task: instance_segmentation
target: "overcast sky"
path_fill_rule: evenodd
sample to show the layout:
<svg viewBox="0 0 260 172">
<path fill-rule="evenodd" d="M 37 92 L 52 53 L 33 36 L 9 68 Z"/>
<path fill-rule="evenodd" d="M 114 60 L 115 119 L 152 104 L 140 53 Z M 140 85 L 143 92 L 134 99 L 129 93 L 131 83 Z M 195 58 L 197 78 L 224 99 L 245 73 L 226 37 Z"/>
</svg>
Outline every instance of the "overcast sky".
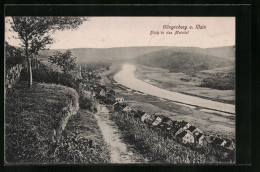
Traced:
<svg viewBox="0 0 260 172">
<path fill-rule="evenodd" d="M 52 49 L 85 48 L 101 48 L 120 47 L 143 46 L 184 46 L 199 47 L 203 48 L 225 46 L 235 45 L 235 17 L 90 17 L 89 20 L 84 23 L 76 30 L 56 31 L 53 35 L 55 42 L 48 47 Z M 13 45 L 18 46 L 20 41 L 11 38 L 12 32 L 6 32 L 6 41 Z M 163 25 L 178 26 L 188 26 L 187 30 L 179 29 L 163 29 Z M 164 34 L 157 35 L 151 34 L 151 31 L 164 31 Z M 197 24 L 206 26 L 206 29 L 195 29 Z M 176 31 L 181 31 L 188 32 L 188 34 L 180 34 L 174 35 Z M 166 34 L 166 31 L 171 31 L 173 34 Z M 10 25 L 6 24 L 6 29 L 10 28 Z M 189 29 L 189 25 L 193 27 L 193 29 Z"/>
</svg>

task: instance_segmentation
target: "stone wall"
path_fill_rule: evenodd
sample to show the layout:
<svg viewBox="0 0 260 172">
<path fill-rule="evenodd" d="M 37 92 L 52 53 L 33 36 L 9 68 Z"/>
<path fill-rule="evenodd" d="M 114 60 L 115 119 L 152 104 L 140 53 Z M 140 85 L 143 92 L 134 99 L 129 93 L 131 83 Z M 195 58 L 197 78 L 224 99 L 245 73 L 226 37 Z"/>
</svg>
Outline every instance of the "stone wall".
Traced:
<svg viewBox="0 0 260 172">
<path fill-rule="evenodd" d="M 9 69 L 6 70 L 5 81 L 5 86 L 7 90 L 11 89 L 19 79 L 20 78 L 21 70 L 23 69 L 23 65 L 22 64 L 18 64 L 14 66 Z"/>
<path fill-rule="evenodd" d="M 68 122 L 72 115 L 78 114 L 77 113 L 79 109 L 79 96 L 75 90 L 71 88 L 71 91 L 72 89 L 75 95 L 71 98 L 71 99 L 67 105 L 62 109 L 60 113 L 61 117 L 60 123 L 54 131 L 53 140 L 55 142 L 59 142 L 60 139 L 63 131 L 65 129 Z"/>
</svg>

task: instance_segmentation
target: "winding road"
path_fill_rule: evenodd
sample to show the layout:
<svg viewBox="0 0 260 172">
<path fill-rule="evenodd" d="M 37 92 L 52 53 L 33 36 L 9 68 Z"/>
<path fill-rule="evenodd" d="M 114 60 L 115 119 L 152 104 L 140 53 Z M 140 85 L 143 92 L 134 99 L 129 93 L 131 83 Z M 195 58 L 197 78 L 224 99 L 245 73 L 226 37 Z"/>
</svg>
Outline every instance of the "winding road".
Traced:
<svg viewBox="0 0 260 172">
<path fill-rule="evenodd" d="M 157 87 L 147 83 L 141 80 L 136 78 L 134 73 L 135 73 L 136 68 L 134 65 L 130 64 L 124 64 L 122 67 L 121 71 L 120 71 L 114 76 L 114 80 L 118 83 L 124 86 L 137 91 L 147 94 L 155 96 L 177 102 L 189 105 L 198 106 L 202 108 L 224 112 L 232 114 L 235 114 L 235 105 L 224 103 L 214 101 L 201 98 L 197 97 L 174 92 Z"/>
</svg>

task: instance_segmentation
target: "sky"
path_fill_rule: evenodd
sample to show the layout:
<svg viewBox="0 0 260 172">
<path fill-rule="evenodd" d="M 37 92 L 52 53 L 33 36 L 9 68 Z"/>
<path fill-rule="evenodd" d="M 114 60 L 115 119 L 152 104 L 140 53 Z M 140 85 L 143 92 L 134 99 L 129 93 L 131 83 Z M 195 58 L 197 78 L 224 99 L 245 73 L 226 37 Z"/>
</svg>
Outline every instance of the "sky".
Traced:
<svg viewBox="0 0 260 172">
<path fill-rule="evenodd" d="M 61 49 L 84 48 L 102 48 L 121 47 L 144 46 L 168 46 L 191 47 L 197 47 L 204 48 L 226 46 L 231 46 L 235 45 L 235 17 L 89 17 L 89 20 L 84 22 L 77 30 L 73 30 L 57 31 L 52 35 L 54 39 L 54 44 L 47 46 L 51 49 Z M 6 24 L 5 38 L 8 43 L 14 46 L 19 46 L 20 41 L 11 37 L 17 35 L 13 32 L 8 31 L 10 28 L 10 24 Z M 170 27 L 162 29 L 164 25 L 169 25 Z M 196 25 L 201 25 L 200 29 L 196 29 Z M 184 30 L 186 25 L 188 29 Z M 165 34 L 161 34 L 162 30 Z M 193 26 L 193 29 L 189 28 Z M 153 34 L 159 32 L 159 34 Z"/>
</svg>

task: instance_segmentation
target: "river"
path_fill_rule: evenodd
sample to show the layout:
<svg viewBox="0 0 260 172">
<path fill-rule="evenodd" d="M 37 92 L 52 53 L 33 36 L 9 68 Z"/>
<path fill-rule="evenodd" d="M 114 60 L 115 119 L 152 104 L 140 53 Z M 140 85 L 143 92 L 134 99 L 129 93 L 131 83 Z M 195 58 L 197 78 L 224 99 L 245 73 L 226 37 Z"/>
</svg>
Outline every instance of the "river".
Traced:
<svg viewBox="0 0 260 172">
<path fill-rule="evenodd" d="M 114 79 L 117 83 L 134 90 L 138 91 L 154 96 L 167 99 L 173 101 L 175 101 L 181 103 L 195 106 L 199 106 L 203 108 L 208 109 L 224 112 L 235 114 L 235 105 L 224 103 L 214 101 L 201 98 L 193 96 L 183 94 L 163 89 L 152 85 L 141 80 L 136 78 L 134 73 L 136 69 L 135 65 L 129 64 L 124 64 L 122 67 L 121 71 L 119 71 L 116 75 L 115 73 Z"/>
</svg>

